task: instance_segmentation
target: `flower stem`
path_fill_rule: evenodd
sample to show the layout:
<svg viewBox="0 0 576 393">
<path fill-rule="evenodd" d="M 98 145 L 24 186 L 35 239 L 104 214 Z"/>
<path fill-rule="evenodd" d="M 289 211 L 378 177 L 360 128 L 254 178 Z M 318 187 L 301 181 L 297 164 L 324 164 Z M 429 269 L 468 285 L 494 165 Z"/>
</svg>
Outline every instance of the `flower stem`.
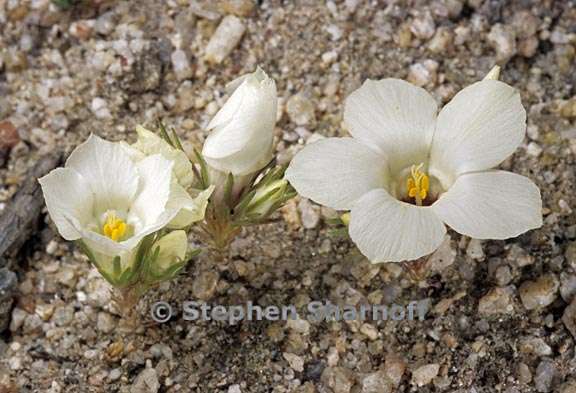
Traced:
<svg viewBox="0 0 576 393">
<path fill-rule="evenodd" d="M 132 332 L 136 330 L 139 324 L 141 318 L 137 311 L 137 306 L 141 297 L 139 292 L 136 287 L 132 286 L 131 287 L 121 288 L 114 288 L 113 300 L 123 319 L 127 328 Z"/>
</svg>

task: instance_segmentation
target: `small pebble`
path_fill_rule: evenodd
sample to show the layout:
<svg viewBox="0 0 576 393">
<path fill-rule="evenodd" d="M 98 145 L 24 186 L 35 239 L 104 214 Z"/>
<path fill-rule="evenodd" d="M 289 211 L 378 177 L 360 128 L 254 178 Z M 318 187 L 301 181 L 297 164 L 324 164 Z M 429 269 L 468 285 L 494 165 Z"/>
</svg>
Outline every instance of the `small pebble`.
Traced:
<svg viewBox="0 0 576 393">
<path fill-rule="evenodd" d="M 25 320 L 28 315 L 29 314 L 25 311 L 19 308 L 14 308 L 12 312 L 12 317 L 10 323 L 10 327 L 9 327 L 11 332 L 17 332 L 23 325 Z"/>
<path fill-rule="evenodd" d="M 107 12 L 102 14 L 97 18 L 94 26 L 94 30 L 98 33 L 104 35 L 108 35 L 112 33 L 117 25 L 115 21 L 116 15 L 112 12 Z"/>
<path fill-rule="evenodd" d="M 235 384 L 233 385 L 231 385 L 228 389 L 228 393 L 242 393 L 240 386 L 241 385 Z"/>
<path fill-rule="evenodd" d="M 452 265 L 455 261 L 457 253 L 455 249 L 453 248 L 451 239 L 449 235 L 445 235 L 444 240 L 436 251 L 430 256 L 429 262 L 430 269 L 434 271 L 440 272 Z"/>
<path fill-rule="evenodd" d="M 320 214 L 317 207 L 312 205 L 312 204 L 309 200 L 305 198 L 301 198 L 298 204 L 302 226 L 307 229 L 313 229 L 319 224 L 320 220 Z"/>
<path fill-rule="evenodd" d="M 505 63 L 515 55 L 517 50 L 515 33 L 512 27 L 498 23 L 492 27 L 492 28 L 487 37 L 489 42 L 496 51 L 496 61 Z"/>
<path fill-rule="evenodd" d="M 378 337 L 378 331 L 373 325 L 366 323 L 360 326 L 360 332 L 367 336 L 370 340 L 376 340 Z"/>
<path fill-rule="evenodd" d="M 175 73 L 178 80 L 184 80 L 190 78 L 193 74 L 193 70 L 191 66 L 190 67 L 190 62 L 186 54 L 183 50 L 177 50 L 172 53 L 171 58 L 173 68 Z"/>
<path fill-rule="evenodd" d="M 552 355 L 552 349 L 542 338 L 534 337 L 524 339 L 520 342 L 519 349 L 522 353 L 533 354 L 539 356 L 548 356 Z"/>
<path fill-rule="evenodd" d="M 495 280 L 498 285 L 502 287 L 503 287 L 509 284 L 512 280 L 513 279 L 512 272 L 509 266 L 505 265 L 500 265 L 502 266 L 497 267 L 494 274 Z"/>
<path fill-rule="evenodd" d="M 454 35 L 452 32 L 452 30 L 446 27 L 440 27 L 436 32 L 434 36 L 430 41 L 428 45 L 429 50 L 434 53 L 441 54 L 445 53 L 450 50 L 453 44 L 454 39 Z"/>
<path fill-rule="evenodd" d="M 322 383 L 331 389 L 335 393 L 349 393 L 353 385 L 351 371 L 342 367 L 326 367 L 322 373 L 321 378 Z"/>
<path fill-rule="evenodd" d="M 415 370 L 412 374 L 412 384 L 418 387 L 422 387 L 431 383 L 434 378 L 438 375 L 440 368 L 439 364 L 428 364 L 420 367 Z"/>
<path fill-rule="evenodd" d="M 437 71 L 439 66 L 438 62 L 429 59 L 412 65 L 409 68 L 408 81 L 418 86 L 422 86 L 431 85 L 435 84 L 437 79 Z"/>
<path fill-rule="evenodd" d="M 96 97 L 92 99 L 91 108 L 92 111 L 97 118 L 102 119 L 108 119 L 112 118 L 112 116 L 110 110 L 108 109 L 107 102 L 103 99 L 99 97 Z"/>
<path fill-rule="evenodd" d="M 528 310 L 543 308 L 551 304 L 556 298 L 559 287 L 559 282 L 555 275 L 551 274 L 546 274 L 533 281 L 529 281 L 525 282 L 520 286 L 519 291 L 520 297 L 525 308 Z"/>
<path fill-rule="evenodd" d="M 207 300 L 211 298 L 214 294 L 216 290 L 219 278 L 218 273 L 213 271 L 206 271 L 199 274 L 194 281 L 192 286 L 192 290 L 194 295 L 197 299 L 203 300 Z"/>
<path fill-rule="evenodd" d="M 228 15 L 223 19 L 211 38 L 206 48 L 204 56 L 205 60 L 212 63 L 218 64 L 225 60 L 233 50 L 239 43 L 246 29 L 241 19 L 233 15 Z"/>
<path fill-rule="evenodd" d="M 74 317 L 74 313 L 72 308 L 70 307 L 58 307 L 54 312 L 52 319 L 57 326 L 67 326 L 73 321 Z"/>
<path fill-rule="evenodd" d="M 385 372 L 381 371 L 378 371 L 373 373 L 366 375 L 362 381 L 362 387 L 360 393 L 392 393 L 394 390 L 394 386 L 387 376 Z"/>
<path fill-rule="evenodd" d="M 286 352 L 282 354 L 284 358 L 288 363 L 293 370 L 298 372 L 302 372 L 304 369 L 304 361 L 300 356 L 290 353 L 286 353 Z"/>
<path fill-rule="evenodd" d="M 305 319 L 287 319 L 289 320 L 285 323 L 287 328 L 296 332 L 304 335 L 308 335 L 310 330 L 310 323 Z"/>
<path fill-rule="evenodd" d="M 540 362 L 536 369 L 534 376 L 534 383 L 537 391 L 543 393 L 551 392 L 556 381 L 557 375 L 557 370 L 555 364 L 551 360 L 545 359 Z"/>
<path fill-rule="evenodd" d="M 566 382 L 560 386 L 559 391 L 559 393 L 576 393 L 576 380 L 573 379 Z"/>
<path fill-rule="evenodd" d="M 576 297 L 572 302 L 564 311 L 562 319 L 563 323 L 571 334 L 576 340 Z"/>
<path fill-rule="evenodd" d="M 245 17 L 250 15 L 253 11 L 255 7 L 255 0 L 225 0 L 220 3 L 220 9 L 225 13 L 232 14 Z"/>
<path fill-rule="evenodd" d="M 510 289 L 497 287 L 492 289 L 485 295 L 480 299 L 478 308 L 478 312 L 484 315 L 507 314 L 511 313 L 514 309 L 511 297 Z"/>
<path fill-rule="evenodd" d="M 468 245 L 466 252 L 467 256 L 475 260 L 482 260 L 486 257 L 485 256 L 482 246 L 482 241 L 478 239 L 471 239 Z"/>
<path fill-rule="evenodd" d="M 160 385 L 157 373 L 155 369 L 151 368 L 146 368 L 135 378 L 134 382 L 130 388 L 130 393 L 156 393 L 160 390 Z"/>
<path fill-rule="evenodd" d="M 575 298 L 576 292 L 576 274 L 570 274 L 563 271 L 560 276 L 560 293 L 563 300 L 569 303 Z"/>
<path fill-rule="evenodd" d="M 289 98 L 286 104 L 286 111 L 291 121 L 295 124 L 299 126 L 304 126 L 315 123 L 315 114 L 314 105 L 311 100 L 305 97 L 301 94 L 296 94 Z"/>
<path fill-rule="evenodd" d="M 119 380 L 122 375 L 122 369 L 120 368 L 116 368 L 112 370 L 111 370 L 109 374 L 108 373 L 108 378 L 110 381 L 114 381 Z"/>
<path fill-rule="evenodd" d="M 411 32 L 417 37 L 423 39 L 429 39 L 434 35 L 435 31 L 435 23 L 433 18 L 430 12 L 424 12 L 419 15 L 415 17 L 410 26 Z"/>
<path fill-rule="evenodd" d="M 535 157 L 536 157 L 540 156 L 543 150 L 538 144 L 534 142 L 530 142 L 527 147 L 527 153 L 532 156 Z"/>
<path fill-rule="evenodd" d="M 393 353 L 391 353 L 386 356 L 384 366 L 384 370 L 387 376 L 396 388 L 399 386 L 406 369 L 406 363 L 400 356 Z"/>
<path fill-rule="evenodd" d="M 528 365 L 524 363 L 520 363 L 518 366 L 517 371 L 517 377 L 520 383 L 525 384 L 529 384 L 532 380 L 532 373 L 529 366 Z"/>
<path fill-rule="evenodd" d="M 567 263 L 572 269 L 576 270 L 576 241 L 571 241 L 568 245 L 564 254 Z"/>
<path fill-rule="evenodd" d="M 100 312 L 99 314 L 98 312 L 97 323 L 97 329 L 102 332 L 106 334 L 111 333 L 116 327 L 116 322 L 114 317 L 110 314 L 106 312 Z"/>
</svg>

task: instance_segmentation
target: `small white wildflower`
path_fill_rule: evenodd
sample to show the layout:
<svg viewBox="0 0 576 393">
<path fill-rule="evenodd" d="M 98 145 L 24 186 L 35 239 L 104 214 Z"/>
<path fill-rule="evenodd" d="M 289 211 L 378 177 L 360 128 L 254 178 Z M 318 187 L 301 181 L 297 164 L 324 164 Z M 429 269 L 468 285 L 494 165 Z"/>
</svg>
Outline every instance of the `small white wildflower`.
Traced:
<svg viewBox="0 0 576 393">
<path fill-rule="evenodd" d="M 513 153 L 524 138 L 526 114 L 517 91 L 506 84 L 496 80 L 498 70 L 494 70 L 486 79 L 463 89 L 438 113 L 436 101 L 424 90 L 399 79 L 369 80 L 346 99 L 344 119 L 354 138 L 329 138 L 306 146 L 291 162 L 286 177 L 300 194 L 332 208 L 351 211 L 349 234 L 361 251 L 373 262 L 394 262 L 417 259 L 434 251 L 441 243 L 446 232 L 445 223 L 458 232 L 479 239 L 507 239 L 542 225 L 540 190 L 528 178 L 511 173 L 492 169 Z"/>
<path fill-rule="evenodd" d="M 248 175 L 257 172 L 269 163 L 273 157 L 273 146 L 274 128 L 277 111 L 277 96 L 275 82 L 259 68 L 255 72 L 241 77 L 231 85 L 239 84 L 225 104 L 210 122 L 207 128 L 212 131 L 204 143 L 202 154 L 209 166 L 218 171 L 236 176 Z"/>
<path fill-rule="evenodd" d="M 191 198 L 174 191 L 173 173 L 174 163 L 159 154 L 150 155 L 135 161 L 120 144 L 106 141 L 92 134 L 89 139 L 74 150 L 68 159 L 64 168 L 57 168 L 39 180 L 43 191 L 49 213 L 62 237 L 68 240 L 81 240 L 92 260 L 106 277 L 115 279 L 134 267 L 140 244 L 145 237 L 166 227 L 183 209 L 188 207 Z M 183 244 L 181 235 L 172 235 L 169 241 L 160 239 L 156 245 L 169 245 L 175 249 L 161 249 L 162 255 L 181 257 Z"/>
</svg>

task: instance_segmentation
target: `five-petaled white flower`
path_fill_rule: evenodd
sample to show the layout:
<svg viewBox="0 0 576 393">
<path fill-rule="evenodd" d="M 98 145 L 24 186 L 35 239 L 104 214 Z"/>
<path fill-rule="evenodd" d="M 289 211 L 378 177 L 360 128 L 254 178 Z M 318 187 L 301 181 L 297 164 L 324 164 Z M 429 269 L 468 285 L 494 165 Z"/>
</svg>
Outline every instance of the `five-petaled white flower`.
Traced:
<svg viewBox="0 0 576 393">
<path fill-rule="evenodd" d="M 202 155 L 210 167 L 225 174 L 230 173 L 235 176 L 249 175 L 258 171 L 268 164 L 273 157 L 273 146 L 274 128 L 277 112 L 277 94 L 274 80 L 268 77 L 259 67 L 255 72 L 243 76 L 232 82 L 233 87 L 239 85 L 224 105 L 209 123 L 208 128 L 211 132 L 203 146 Z"/>
<path fill-rule="evenodd" d="M 425 90 L 399 79 L 385 79 L 377 81 L 369 80 L 347 98 L 345 105 L 344 120 L 354 138 L 328 138 L 306 146 L 291 162 L 286 177 L 300 194 L 324 205 L 341 210 L 351 210 L 349 233 L 361 252 L 373 262 L 394 262 L 417 259 L 432 252 L 441 244 L 446 232 L 445 223 L 458 232 L 479 239 L 503 239 L 513 237 L 542 225 L 540 191 L 528 178 L 513 173 L 492 169 L 514 152 L 524 138 L 526 114 L 517 91 L 506 84 L 496 80 L 485 80 L 472 84 L 461 91 L 438 113 L 436 101 Z"/>
<path fill-rule="evenodd" d="M 178 216 L 182 209 L 189 209 L 196 203 L 201 214 L 196 215 L 193 220 L 202 220 L 207 196 L 202 195 L 193 200 L 188 194 L 174 191 L 174 161 L 167 159 L 161 153 L 135 158 L 121 144 L 106 141 L 92 134 L 88 140 L 76 148 L 69 157 L 64 168 L 57 168 L 39 180 L 43 191 L 49 213 L 62 237 L 68 240 L 81 240 L 90 252 L 100 271 L 109 275 L 116 274 L 113 260 L 120 256 L 121 272 L 133 266 L 139 245 L 144 238 L 168 226 Z M 187 245 L 186 237 L 182 231 L 174 231 L 156 244 L 172 249 L 160 249 L 165 264 L 173 257 L 181 258 Z M 187 218 L 185 224 L 190 224 Z"/>
</svg>

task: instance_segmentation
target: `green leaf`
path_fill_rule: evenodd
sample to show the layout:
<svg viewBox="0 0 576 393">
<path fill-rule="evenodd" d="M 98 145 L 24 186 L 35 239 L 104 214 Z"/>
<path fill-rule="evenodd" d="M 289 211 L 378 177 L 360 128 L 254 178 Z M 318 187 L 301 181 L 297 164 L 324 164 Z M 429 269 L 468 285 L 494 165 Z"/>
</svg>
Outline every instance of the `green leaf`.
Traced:
<svg viewBox="0 0 576 393">
<path fill-rule="evenodd" d="M 175 147 L 172 140 L 171 140 L 170 136 L 167 131 L 165 126 L 161 120 L 159 118 L 157 121 L 157 125 L 158 131 L 160 134 L 160 135 L 170 146 Z"/>
<path fill-rule="evenodd" d="M 199 249 L 192 249 L 188 251 L 187 250 L 186 261 L 187 263 L 193 258 L 201 254 L 202 250 L 203 249 L 197 248 Z"/>
<path fill-rule="evenodd" d="M 171 128 L 172 138 L 174 142 L 175 147 L 181 150 L 182 151 L 184 151 L 184 149 L 180 140 L 180 139 L 177 134 L 175 128 Z"/>
<path fill-rule="evenodd" d="M 253 189 L 243 196 L 240 201 L 234 208 L 234 216 L 242 216 L 249 205 L 249 204 L 254 197 L 257 191 Z"/>
<path fill-rule="evenodd" d="M 202 188 L 205 189 L 210 185 L 209 173 L 208 170 L 207 165 L 203 157 L 200 152 L 196 149 L 194 149 L 194 152 L 200 166 L 200 179 Z"/>
</svg>

